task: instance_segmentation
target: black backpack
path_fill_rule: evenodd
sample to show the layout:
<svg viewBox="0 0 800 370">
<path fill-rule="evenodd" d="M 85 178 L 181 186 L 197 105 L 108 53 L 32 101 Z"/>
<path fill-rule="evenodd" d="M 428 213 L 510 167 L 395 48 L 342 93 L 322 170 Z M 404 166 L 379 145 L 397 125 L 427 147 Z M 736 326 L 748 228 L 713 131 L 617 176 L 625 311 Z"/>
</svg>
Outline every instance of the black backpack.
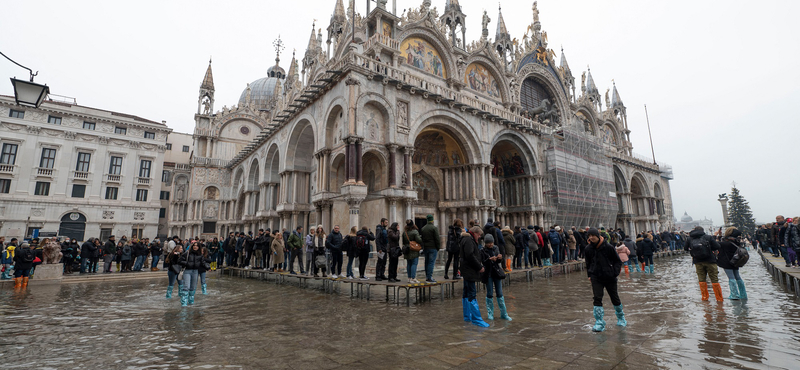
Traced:
<svg viewBox="0 0 800 370">
<path fill-rule="evenodd" d="M 730 263 L 737 268 L 743 267 L 749 260 L 750 256 L 748 251 L 743 247 L 737 244 L 737 250 L 730 259 Z"/>
<path fill-rule="evenodd" d="M 355 244 L 356 250 L 357 252 L 361 252 L 365 250 L 364 249 L 368 247 L 368 241 L 366 236 L 362 235 L 357 235 Z"/>
<path fill-rule="evenodd" d="M 31 263 L 34 261 L 35 255 L 32 249 L 30 248 L 25 248 L 20 251 L 20 260 L 24 263 Z"/>
<path fill-rule="evenodd" d="M 711 257 L 712 255 L 709 243 L 705 236 L 698 238 L 692 238 L 690 242 L 690 253 L 693 258 L 700 259 L 706 259 Z"/>
</svg>

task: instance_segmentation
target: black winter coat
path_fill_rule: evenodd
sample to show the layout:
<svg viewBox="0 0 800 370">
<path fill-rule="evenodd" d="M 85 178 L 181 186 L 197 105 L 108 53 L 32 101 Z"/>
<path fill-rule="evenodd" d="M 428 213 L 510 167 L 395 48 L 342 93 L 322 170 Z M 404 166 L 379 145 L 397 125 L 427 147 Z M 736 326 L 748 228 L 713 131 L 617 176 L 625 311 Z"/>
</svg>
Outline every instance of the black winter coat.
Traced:
<svg viewBox="0 0 800 370">
<path fill-rule="evenodd" d="M 483 267 L 480 251 L 480 248 L 471 234 L 466 232 L 461 232 L 459 243 L 460 249 L 460 267 L 462 277 L 468 281 L 473 282 L 477 282 L 481 281 L 481 275 L 480 271 Z"/>
<path fill-rule="evenodd" d="M 93 240 L 91 240 L 84 242 L 81 246 L 80 257 L 83 258 L 93 258 L 95 253 L 97 249 L 98 248 L 94 245 Z"/>
<path fill-rule="evenodd" d="M 718 242 L 711 236 L 706 234 L 701 230 L 692 230 L 689 235 L 689 237 L 686 242 L 684 248 L 685 251 L 691 251 L 691 243 L 693 239 L 702 238 L 706 240 L 709 244 L 711 251 L 710 257 L 699 259 L 693 256 L 693 264 L 700 263 L 717 263 L 714 251 L 715 252 L 719 251 L 720 247 Z"/>
<path fill-rule="evenodd" d="M 204 259 L 201 253 L 194 253 L 190 252 L 181 254 L 178 264 L 182 266 L 188 270 L 198 270 L 202 268 Z"/>
<path fill-rule="evenodd" d="M 652 256 L 656 250 L 656 246 L 654 242 L 648 238 L 637 239 L 636 245 L 637 247 L 637 255 L 642 256 Z"/>
<path fill-rule="evenodd" d="M 591 244 L 586 247 L 584 253 L 588 277 L 603 280 L 616 280 L 618 274 L 622 265 L 622 263 L 615 248 L 605 241 L 598 245 Z"/>
<path fill-rule="evenodd" d="M 343 237 L 341 233 L 332 231 L 327 237 L 326 242 L 326 249 L 342 250 L 343 245 Z"/>
<path fill-rule="evenodd" d="M 738 270 L 739 268 L 732 265 L 730 261 L 736 252 L 738 248 L 738 243 L 728 239 L 720 242 L 719 241 L 720 251 L 717 257 L 717 265 L 724 269 Z"/>
</svg>

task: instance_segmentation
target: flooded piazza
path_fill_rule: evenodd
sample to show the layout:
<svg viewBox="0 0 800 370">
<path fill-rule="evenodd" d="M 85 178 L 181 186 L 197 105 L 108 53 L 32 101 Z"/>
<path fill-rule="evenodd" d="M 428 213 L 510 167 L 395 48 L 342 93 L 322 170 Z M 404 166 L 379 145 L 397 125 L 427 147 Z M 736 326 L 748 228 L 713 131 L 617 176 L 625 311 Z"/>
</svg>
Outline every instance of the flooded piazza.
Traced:
<svg viewBox="0 0 800 370">
<path fill-rule="evenodd" d="M 701 302 L 691 258 L 685 255 L 657 260 L 655 276 L 620 275 L 620 293 L 630 326 L 617 328 L 606 296 L 607 331 L 592 334 L 591 290 L 583 272 L 529 282 L 516 281 L 504 289 L 512 322 L 495 320 L 487 330 L 462 322 L 460 299 L 438 300 L 408 307 L 378 300 L 351 299 L 347 294 L 327 295 L 320 291 L 262 281 L 225 277 L 209 279 L 209 296 L 198 295 L 194 307 L 181 308 L 177 298 L 164 300 L 166 281 L 157 280 L 30 286 L 27 292 L 0 291 L 0 314 L 3 320 L 0 351 L 4 369 L 183 368 L 352 369 L 522 368 L 543 369 L 796 369 L 800 354 L 800 303 L 774 283 L 764 267 L 754 258 L 741 272 L 748 286 L 749 301 Z"/>
</svg>

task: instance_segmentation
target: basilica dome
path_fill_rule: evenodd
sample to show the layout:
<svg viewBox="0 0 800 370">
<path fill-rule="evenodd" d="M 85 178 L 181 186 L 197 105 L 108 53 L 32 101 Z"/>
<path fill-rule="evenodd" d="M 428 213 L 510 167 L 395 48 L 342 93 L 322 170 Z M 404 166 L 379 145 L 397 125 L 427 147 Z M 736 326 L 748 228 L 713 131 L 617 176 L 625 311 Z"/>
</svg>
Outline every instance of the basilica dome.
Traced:
<svg viewBox="0 0 800 370">
<path fill-rule="evenodd" d="M 685 212 L 681 219 L 681 222 L 692 222 L 693 220 L 694 219 Z"/>
<path fill-rule="evenodd" d="M 286 76 L 285 71 L 277 64 L 269 68 L 267 77 L 264 77 L 256 80 L 249 84 L 250 94 L 250 101 L 256 108 L 265 110 L 269 109 L 269 102 L 272 98 L 275 92 L 276 85 L 281 85 L 281 91 L 283 88 L 283 81 Z M 242 93 L 239 100 L 239 106 L 247 105 L 246 104 L 248 89 L 246 88 Z"/>
</svg>

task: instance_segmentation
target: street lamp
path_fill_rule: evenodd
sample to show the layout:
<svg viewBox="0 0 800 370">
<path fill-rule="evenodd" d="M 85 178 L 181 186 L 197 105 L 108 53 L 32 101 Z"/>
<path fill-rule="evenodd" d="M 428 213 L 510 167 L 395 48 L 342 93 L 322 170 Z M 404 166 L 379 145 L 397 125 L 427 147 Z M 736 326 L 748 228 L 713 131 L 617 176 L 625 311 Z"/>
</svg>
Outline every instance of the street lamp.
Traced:
<svg viewBox="0 0 800 370">
<path fill-rule="evenodd" d="M 16 62 L 1 52 L 0 55 L 1 55 L 13 63 L 29 71 L 30 75 L 30 81 L 20 80 L 15 78 L 11 78 L 12 85 L 15 93 L 15 99 L 17 104 L 23 106 L 38 108 L 49 93 L 49 86 L 34 83 L 34 77 L 38 75 L 38 71 L 35 73 L 30 69 Z"/>
</svg>

